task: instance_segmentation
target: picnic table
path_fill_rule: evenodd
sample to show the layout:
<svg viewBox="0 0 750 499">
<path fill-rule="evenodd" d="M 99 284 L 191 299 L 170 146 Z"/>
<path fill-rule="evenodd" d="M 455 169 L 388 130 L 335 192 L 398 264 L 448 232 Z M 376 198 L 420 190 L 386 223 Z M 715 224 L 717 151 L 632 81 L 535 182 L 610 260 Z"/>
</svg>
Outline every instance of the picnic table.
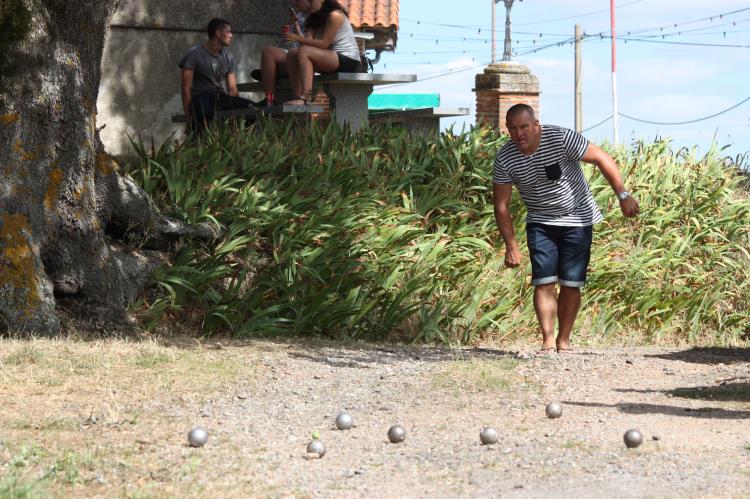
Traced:
<svg viewBox="0 0 750 499">
<path fill-rule="evenodd" d="M 345 73 L 334 73 L 330 74 L 315 75 L 313 82 L 313 90 L 322 89 L 329 98 L 331 111 L 336 121 L 341 124 L 348 124 L 352 130 L 356 130 L 368 124 L 368 98 L 376 85 L 383 85 L 413 82 L 417 80 L 417 75 L 399 74 Z M 239 92 L 263 92 L 262 82 L 250 82 L 237 84 Z M 280 79 L 277 84 L 277 89 L 289 91 L 290 83 L 288 79 Z"/>
</svg>

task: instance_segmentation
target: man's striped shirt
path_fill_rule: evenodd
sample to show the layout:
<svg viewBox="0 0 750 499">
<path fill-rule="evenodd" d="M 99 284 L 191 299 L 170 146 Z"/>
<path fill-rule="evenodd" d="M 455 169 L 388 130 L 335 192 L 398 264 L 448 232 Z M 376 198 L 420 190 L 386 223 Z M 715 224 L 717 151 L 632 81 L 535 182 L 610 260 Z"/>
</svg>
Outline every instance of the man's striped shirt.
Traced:
<svg viewBox="0 0 750 499">
<path fill-rule="evenodd" d="M 538 148 L 532 155 L 524 156 L 512 141 L 505 144 L 496 155 L 493 171 L 493 182 L 499 184 L 515 184 L 527 208 L 528 213 L 526 222 L 562 226 L 587 226 L 600 222 L 603 218 L 593 198 L 580 165 L 580 161 L 588 146 L 587 139 L 572 130 L 552 125 L 542 125 L 541 139 Z"/>
</svg>

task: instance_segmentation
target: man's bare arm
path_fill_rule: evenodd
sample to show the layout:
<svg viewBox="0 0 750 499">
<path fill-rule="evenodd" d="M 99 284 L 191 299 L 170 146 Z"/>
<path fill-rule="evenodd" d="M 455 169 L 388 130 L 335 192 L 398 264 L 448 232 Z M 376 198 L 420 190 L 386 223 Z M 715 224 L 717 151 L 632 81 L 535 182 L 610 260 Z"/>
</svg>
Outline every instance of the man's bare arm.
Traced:
<svg viewBox="0 0 750 499">
<path fill-rule="evenodd" d="M 493 196 L 494 212 L 497 226 L 502 236 L 506 246 L 505 265 L 509 267 L 516 267 L 520 265 L 521 261 L 521 252 L 517 241 L 515 237 L 515 233 L 510 212 L 510 202 L 512 194 L 512 184 L 501 184 L 493 183 Z"/>
<path fill-rule="evenodd" d="M 582 161 L 596 165 L 608 182 L 617 195 L 626 190 L 624 185 L 618 168 L 613 158 L 606 152 L 597 146 L 590 143 L 582 158 Z M 637 202 L 632 196 L 628 196 L 625 200 L 619 200 L 622 213 L 626 217 L 631 217 L 636 216 L 639 212 L 639 207 Z"/>
<path fill-rule="evenodd" d="M 235 73 L 229 73 L 227 76 L 227 80 L 228 92 L 230 96 L 238 96 L 239 94 L 237 86 L 237 82 Z"/>
<path fill-rule="evenodd" d="M 195 71 L 191 69 L 187 69 L 183 68 L 181 74 L 181 88 L 182 102 L 185 115 L 188 116 L 190 115 L 190 106 L 192 99 L 192 87 L 194 72 Z"/>
</svg>

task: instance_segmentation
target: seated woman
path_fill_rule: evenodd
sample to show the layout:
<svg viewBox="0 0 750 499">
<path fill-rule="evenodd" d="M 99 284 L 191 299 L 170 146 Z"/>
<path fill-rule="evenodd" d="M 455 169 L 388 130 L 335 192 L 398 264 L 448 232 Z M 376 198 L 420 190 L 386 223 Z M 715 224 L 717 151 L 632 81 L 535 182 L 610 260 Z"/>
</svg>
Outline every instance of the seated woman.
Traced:
<svg viewBox="0 0 750 499">
<path fill-rule="evenodd" d="M 360 65 L 360 53 L 347 12 L 337 0 L 309 0 L 309 14 L 305 23 L 305 36 L 292 33 L 285 34 L 286 40 L 299 43 L 299 47 L 288 51 L 286 64 L 292 89 L 297 97 L 285 103 L 293 105 L 307 105 L 313 100 L 312 90 L 314 73 L 356 72 Z"/>
<path fill-rule="evenodd" d="M 254 78 L 263 82 L 266 98 L 265 105 L 273 105 L 273 96 L 275 92 L 276 83 L 278 76 L 288 76 L 288 72 L 286 66 L 287 49 L 270 45 L 264 48 L 261 54 L 261 66 L 260 71 L 255 70 L 250 74 Z M 303 35 L 302 27 L 308 15 L 310 0 L 293 0 L 292 4 L 295 18 L 290 20 L 291 24 L 291 31 L 298 35 Z"/>
</svg>

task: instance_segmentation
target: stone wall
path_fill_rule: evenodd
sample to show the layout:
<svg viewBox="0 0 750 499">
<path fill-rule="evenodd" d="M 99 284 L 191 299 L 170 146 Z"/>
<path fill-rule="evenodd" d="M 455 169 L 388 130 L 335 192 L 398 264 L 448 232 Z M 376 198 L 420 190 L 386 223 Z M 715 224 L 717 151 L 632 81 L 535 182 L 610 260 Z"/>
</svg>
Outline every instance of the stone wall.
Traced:
<svg viewBox="0 0 750 499">
<path fill-rule="evenodd" d="M 216 17 L 224 18 L 232 22 L 235 35 L 231 50 L 236 60 L 238 82 L 251 81 L 249 71 L 259 66 L 261 48 L 268 43 L 278 41 L 281 26 L 287 22 L 288 0 L 215 0 L 211 1 L 183 0 L 123 0 L 113 20 L 106 44 L 102 65 L 102 77 L 97 108 L 97 127 L 103 127 L 101 137 L 109 153 L 118 155 L 127 153 L 130 149 L 129 136 L 142 139 L 147 145 L 154 143 L 158 146 L 174 134 L 179 138 L 183 132 L 183 125 L 171 124 L 171 115 L 182 113 L 179 60 L 190 46 L 206 40 L 205 27 L 210 19 Z M 263 96 L 251 95 L 244 95 L 257 100 Z"/>
</svg>

